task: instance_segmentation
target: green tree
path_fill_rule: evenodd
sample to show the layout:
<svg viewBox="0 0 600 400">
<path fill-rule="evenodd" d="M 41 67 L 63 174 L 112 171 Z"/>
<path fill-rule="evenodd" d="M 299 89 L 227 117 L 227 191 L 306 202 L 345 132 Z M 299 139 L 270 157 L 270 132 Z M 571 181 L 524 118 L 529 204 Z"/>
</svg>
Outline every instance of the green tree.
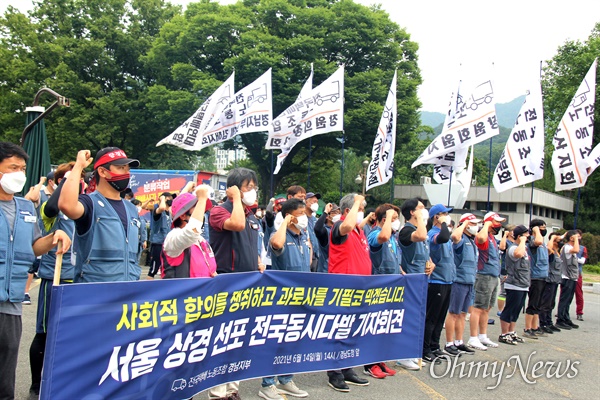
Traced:
<svg viewBox="0 0 600 400">
<path fill-rule="evenodd" d="M 557 54 L 550 60 L 544 70 L 542 85 L 544 94 L 544 109 L 546 128 L 546 172 L 543 180 L 536 182 L 537 186 L 554 192 L 554 175 L 550 163 L 553 150 L 552 139 L 559 123 L 579 86 L 589 69 L 592 63 L 600 54 L 600 22 L 595 27 L 586 41 L 568 41 L 557 50 Z M 597 171 L 589 177 L 585 186 L 581 188 L 577 228 L 595 234 L 600 234 L 600 224 L 597 218 L 597 205 L 596 201 L 600 196 L 600 173 Z M 600 113 L 596 106 L 594 117 L 594 130 L 595 134 L 593 142 L 595 147 L 599 142 L 598 135 L 600 128 Z M 558 194 L 571 197 L 576 201 L 578 190 L 559 192 Z M 574 215 L 568 215 L 565 219 L 565 228 L 571 228 L 574 224 Z M 599 99 L 600 89 L 596 84 L 596 99 Z"/>
</svg>

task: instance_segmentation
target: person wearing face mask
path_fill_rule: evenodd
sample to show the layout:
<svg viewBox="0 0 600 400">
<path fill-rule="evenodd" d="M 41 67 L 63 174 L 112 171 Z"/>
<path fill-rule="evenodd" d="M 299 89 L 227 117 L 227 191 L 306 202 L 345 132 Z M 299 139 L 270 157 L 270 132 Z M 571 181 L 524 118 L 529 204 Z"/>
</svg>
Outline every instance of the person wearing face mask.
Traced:
<svg viewBox="0 0 600 400">
<path fill-rule="evenodd" d="M 139 244 L 139 248 L 140 256 L 141 258 L 142 251 L 146 249 L 147 247 L 147 231 L 145 221 L 140 218 L 141 224 L 140 231 Z M 142 211 L 142 204 L 140 200 L 133 198 L 129 201 L 135 205 L 139 216 Z"/>
<path fill-rule="evenodd" d="M 561 272 L 563 268 L 561 254 L 563 236 L 554 232 L 550 234 L 547 246 L 549 255 L 549 272 L 546 281 L 541 303 L 539 316 L 542 329 L 547 333 L 553 334 L 555 332 L 560 332 L 561 329 L 552 324 L 552 316 L 556 303 L 556 295 L 558 287 L 561 282 Z"/>
<path fill-rule="evenodd" d="M 328 273 L 330 236 L 331 228 L 335 222 L 339 221 L 341 216 L 339 207 L 333 203 L 328 203 L 325 207 L 322 214 L 315 224 L 314 230 L 318 245 L 319 246 L 320 256 L 317 267 L 317 272 Z"/>
<path fill-rule="evenodd" d="M 504 288 L 504 283 L 507 276 L 505 263 L 506 253 L 507 248 L 515 241 L 512 235 L 515 225 L 510 224 L 506 224 L 503 231 L 502 238 L 498 244 L 501 263 L 500 286 L 499 292 L 497 298 L 497 303 L 498 309 L 497 316 L 499 317 L 504 308 L 506 297 L 506 292 Z"/>
<path fill-rule="evenodd" d="M 357 214 L 364 211 L 365 204 L 364 196 L 354 193 L 343 196 L 340 202 L 341 217 L 339 221 L 335 222 L 332 228 L 329 256 L 329 273 L 334 273 L 362 275 L 371 275 L 372 268 L 367 240 L 362 229 L 358 228 Z M 367 379 L 360 378 L 352 368 L 328 371 L 329 386 L 338 391 L 349 392 L 348 384 L 363 386 L 370 384 Z"/>
<path fill-rule="evenodd" d="M 75 232 L 74 249 L 76 249 L 74 282 L 94 282 L 135 281 L 140 279 L 141 270 L 138 262 L 141 222 L 136 208 L 131 202 L 121 199 L 120 193 L 129 186 L 130 168 L 139 166 L 138 160 L 128 158 L 124 151 L 115 147 L 107 147 L 98 151 L 94 160 L 89 150 L 82 150 L 78 152 L 75 164 L 63 185 L 58 202 L 59 209 L 69 218 L 75 221 Z M 90 182 L 91 186 L 95 185 L 95 191 L 80 195 L 81 176 L 84 169 L 93 162 L 94 175 Z"/>
<path fill-rule="evenodd" d="M 279 228 L 270 238 L 269 245 L 271 252 L 272 269 L 282 271 L 311 272 L 311 249 L 308 242 L 308 235 L 306 231 L 308 224 L 308 218 L 305 212 L 306 205 L 301 199 L 291 198 L 282 204 L 281 212 L 284 218 Z M 270 400 L 283 399 L 282 394 L 297 397 L 307 397 L 309 393 L 298 388 L 294 382 L 292 373 L 278 376 L 263 377 L 262 382 L 262 387 L 259 392 L 259 397 Z M 279 382 L 276 386 L 276 380 Z"/>
<path fill-rule="evenodd" d="M 581 236 L 577 230 L 570 230 L 565 234 L 564 239 L 565 243 L 561 251 L 562 265 L 560 291 L 557 320 L 555 325 L 559 328 L 567 330 L 580 328 L 578 325 L 573 323 L 569 314 L 569 309 L 574 297 L 575 288 L 579 273 L 579 269 L 577 255 L 580 250 L 580 244 Z"/>
<path fill-rule="evenodd" d="M 357 216 L 357 220 L 360 229 L 364 231 L 366 236 L 368 237 L 372 229 L 377 225 L 377 221 L 374 208 L 369 208 L 364 212 L 360 212 Z M 366 212 L 366 217 L 365 215 Z"/>
<path fill-rule="evenodd" d="M 548 250 L 544 242 L 544 238 L 547 234 L 546 223 L 540 219 L 533 219 L 530 223 L 530 235 L 528 243 L 529 254 L 531 255 L 530 259 L 531 269 L 531 280 L 528 295 L 529 299 L 525 317 L 525 332 L 523 336 L 533 338 L 548 336 L 540 327 L 539 318 L 542 296 L 545 286 L 545 282 L 548 275 L 549 267 Z"/>
<path fill-rule="evenodd" d="M 316 214 L 318 210 L 319 206 L 318 202 L 322 194 L 310 192 L 306 194 L 305 203 L 306 201 L 306 214 L 308 218 L 308 225 L 307 232 L 309 236 L 310 241 L 310 245 L 312 249 L 311 271 L 315 272 L 317 270 L 319 259 L 321 256 L 317 238 L 315 234 L 315 225 L 317 221 Z"/>
<path fill-rule="evenodd" d="M 444 350 L 450 354 L 456 355 L 460 353 L 474 355 L 474 350 L 464 344 L 462 340 L 465 328 L 466 316 L 471 304 L 471 300 L 473 296 L 478 257 L 478 250 L 474 240 L 478 230 L 478 224 L 481 220 L 471 213 L 464 213 L 460 218 L 458 227 L 452 232 L 451 237 L 454 255 L 454 261 L 456 268 L 456 276 L 452 285 L 450 300 L 446 322 L 446 345 Z"/>
<path fill-rule="evenodd" d="M 399 247 L 394 234 L 400 230 L 400 222 L 398 218 L 399 208 L 394 205 L 386 203 L 377 207 L 373 215 L 376 215 L 377 223 L 375 227 L 371 230 L 367 238 L 369 245 L 372 270 L 372 275 L 385 274 L 400 274 L 400 260 Z M 395 375 L 396 371 L 388 367 L 386 363 L 381 362 L 364 366 L 364 373 L 378 379 L 382 379 L 386 377 Z"/>
<path fill-rule="evenodd" d="M 149 253 L 150 259 L 149 266 L 148 279 L 153 279 L 154 277 L 159 271 L 161 263 L 161 254 L 164 241 L 166 236 L 169 232 L 172 221 L 170 210 L 173 202 L 173 194 L 166 192 L 159 197 L 159 203 L 153 208 L 150 220 L 150 249 Z"/>
<path fill-rule="evenodd" d="M 437 265 L 429 277 L 427 299 L 424 340 L 423 345 L 423 354 L 431 358 L 437 357 L 445 360 L 445 355 L 458 356 L 459 351 L 453 349 L 449 353 L 440 349 L 440 339 L 449 305 L 452 286 L 456 273 L 456 269 L 448 224 L 450 218 L 448 213 L 453 210 L 441 204 L 436 204 L 429 210 L 432 226 L 428 233 L 431 261 Z"/>
<path fill-rule="evenodd" d="M 299 185 L 292 185 L 287 189 L 286 196 L 287 200 L 294 198 L 299 199 L 305 202 L 307 193 L 303 187 Z M 283 220 L 283 216 L 279 210 L 276 215 L 274 223 L 274 229 L 275 231 L 279 229 L 279 227 Z"/>
<path fill-rule="evenodd" d="M 475 295 L 472 312 L 470 318 L 470 338 L 468 342 L 468 346 L 477 350 L 486 351 L 488 347 L 497 348 L 498 344 L 490 340 L 487 335 L 487 329 L 489 316 L 489 312 L 495 303 L 497 295 L 500 272 L 500 257 L 498 244 L 494 236 L 498 233 L 506 219 L 501 217 L 497 213 L 489 211 L 484 217 L 483 226 L 476 236 L 476 242 L 479 252 L 476 280 L 475 281 Z"/>
<path fill-rule="evenodd" d="M 36 211 L 33 202 L 15 195 L 23 190 L 26 180 L 25 170 L 29 155 L 20 147 L 8 142 L 0 142 L 0 232 L 0 250 L 4 256 L 0 259 L 0 274 L 3 278 L 0 289 L 0 399 L 14 399 L 16 378 L 17 361 L 22 329 L 22 304 L 29 270 L 37 256 L 47 253 L 62 240 L 62 245 L 56 250 L 56 254 L 63 254 L 70 248 L 70 236 L 59 228 L 44 237 L 37 221 Z"/>
<path fill-rule="evenodd" d="M 227 178 L 226 201 L 212 208 L 209 218 L 209 242 L 215 256 L 218 274 L 257 271 L 263 272 L 266 267 L 261 260 L 258 251 L 259 223 L 250 207 L 256 203 L 257 195 L 257 177 L 255 171 L 245 168 L 235 168 L 229 171 Z M 209 399 L 239 398 L 239 380 L 209 389 Z"/>
</svg>

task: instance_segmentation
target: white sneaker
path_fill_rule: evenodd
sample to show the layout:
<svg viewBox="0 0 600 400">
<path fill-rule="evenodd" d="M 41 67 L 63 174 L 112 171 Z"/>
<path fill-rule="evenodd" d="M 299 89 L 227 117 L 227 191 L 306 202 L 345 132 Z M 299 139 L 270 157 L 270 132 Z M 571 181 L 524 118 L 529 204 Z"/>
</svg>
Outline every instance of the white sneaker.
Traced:
<svg viewBox="0 0 600 400">
<path fill-rule="evenodd" d="M 496 343 L 492 341 L 488 338 L 487 337 L 483 339 L 480 339 L 480 343 L 481 343 L 486 346 L 489 347 L 493 348 L 497 348 L 499 345 Z"/>
<path fill-rule="evenodd" d="M 465 319 L 467 321 L 471 320 L 470 319 L 470 313 L 467 313 Z"/>
<path fill-rule="evenodd" d="M 420 370 L 419 365 L 411 359 L 404 359 L 396 361 L 396 365 L 408 370 L 417 371 L 415 370 Z"/>
<path fill-rule="evenodd" d="M 293 381 L 289 381 L 288 383 L 284 384 L 278 384 L 276 388 L 280 394 L 281 393 L 291 396 L 303 398 L 308 396 L 308 392 L 307 392 L 303 390 L 299 389 Z"/>
<path fill-rule="evenodd" d="M 487 349 L 487 347 L 482 344 L 478 338 L 474 339 L 469 339 L 469 341 L 467 343 L 468 346 L 477 350 L 484 351 L 488 350 Z"/>
<path fill-rule="evenodd" d="M 271 385 L 269 386 L 260 388 L 259 393 L 258 392 L 259 397 L 263 398 L 267 400 L 284 400 L 284 397 L 281 396 L 277 389 L 275 385 Z"/>
</svg>

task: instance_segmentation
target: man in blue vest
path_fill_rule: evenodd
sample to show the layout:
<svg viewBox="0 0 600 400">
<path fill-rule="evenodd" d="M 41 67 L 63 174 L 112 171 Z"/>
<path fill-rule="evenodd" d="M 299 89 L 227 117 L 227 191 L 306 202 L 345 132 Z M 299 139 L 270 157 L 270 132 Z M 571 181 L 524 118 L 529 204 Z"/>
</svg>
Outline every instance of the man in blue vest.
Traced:
<svg viewBox="0 0 600 400">
<path fill-rule="evenodd" d="M 128 158 L 123 150 L 115 147 L 109 147 L 99 150 L 94 160 L 89 150 L 78 151 L 76 162 L 63 187 L 59 201 L 59 209 L 69 218 L 75 221 L 75 234 L 74 249 L 76 256 L 74 282 L 93 282 L 134 281 L 139 279 L 141 271 L 138 261 L 140 220 L 136 207 L 130 202 L 121 198 L 119 194 L 129 186 L 130 168 L 139 166 L 139 161 Z M 97 189 L 89 194 L 80 194 L 80 179 L 82 171 L 94 161 L 94 176 L 90 182 Z"/>
<path fill-rule="evenodd" d="M 39 395 L 46 340 L 47 328 L 49 324 L 49 310 L 51 302 L 52 287 L 56 261 L 56 252 L 52 250 L 46 254 L 42 255 L 38 272 L 40 279 L 38 305 L 37 312 L 36 333 L 30 347 L 30 364 L 32 379 L 30 392 Z M 66 174 L 72 169 L 75 163 L 69 162 L 58 166 L 53 177 L 58 185 L 48 199 L 40 205 L 39 215 L 44 227 L 44 231 L 50 233 L 60 229 L 73 238 L 75 223 L 58 210 L 58 201 L 63 186 L 62 183 Z M 64 254 L 65 261 L 62 265 L 60 279 L 61 284 L 73 283 L 74 268 L 71 262 L 71 250 Z M 80 186 L 83 187 L 83 179 Z"/>
<path fill-rule="evenodd" d="M 173 200 L 173 194 L 166 192 L 160 196 L 158 204 L 153 208 L 150 223 L 150 266 L 148 274 L 148 279 L 153 279 L 160 269 L 161 261 L 161 254 L 162 248 L 166 235 L 169 233 L 172 221 L 170 211 Z"/>
<path fill-rule="evenodd" d="M 56 250 L 56 254 L 64 254 L 68 249 L 71 242 L 69 237 L 63 230 L 57 230 L 43 237 L 37 219 L 35 207 L 31 201 L 13 195 L 22 191 L 26 180 L 25 172 L 28 155 L 21 147 L 8 142 L 0 142 L 0 233 L 0 255 L 0 290 L 0 399 L 14 399 L 15 391 L 17 361 L 22 330 L 22 301 L 24 297 L 28 271 L 37 256 L 47 253 L 62 240 L 62 246 Z"/>
<path fill-rule="evenodd" d="M 530 235 L 527 245 L 530 257 L 530 285 L 528 295 L 529 299 L 525 317 L 525 331 L 523 336 L 535 339 L 548 335 L 540 328 L 539 317 L 541 307 L 542 297 L 545 287 L 549 271 L 549 256 L 548 249 L 544 243 L 544 237 L 547 235 L 546 222 L 540 219 L 534 219 L 530 222 L 529 231 Z"/>
</svg>

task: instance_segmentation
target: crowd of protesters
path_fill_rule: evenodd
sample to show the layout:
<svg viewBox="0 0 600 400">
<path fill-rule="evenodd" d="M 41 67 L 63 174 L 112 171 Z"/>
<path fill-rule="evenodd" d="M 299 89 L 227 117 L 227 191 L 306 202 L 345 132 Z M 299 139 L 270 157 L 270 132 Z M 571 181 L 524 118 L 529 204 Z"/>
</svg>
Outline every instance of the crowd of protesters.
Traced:
<svg viewBox="0 0 600 400">
<path fill-rule="evenodd" d="M 14 398 L 18 349 L 21 336 L 22 304 L 30 304 L 29 287 L 32 277 L 40 277 L 36 333 L 30 348 L 31 392 L 39 395 L 51 298 L 51 289 L 57 255 L 65 255 L 60 283 L 134 281 L 141 279 L 140 253 L 148 248 L 148 279 L 193 278 L 215 278 L 220 274 L 272 270 L 361 275 L 396 274 L 427 274 L 428 287 L 422 361 L 435 364 L 500 346 L 486 335 L 492 308 L 498 302 L 501 333 L 497 342 L 512 346 L 578 327 L 568 314 L 573 297 L 577 297 L 576 319 L 583 322 L 582 271 L 587 255 L 579 230 L 547 234 L 546 222 L 534 218 L 529 225 L 506 225 L 506 219 L 491 210 L 482 217 L 466 211 L 455 223 L 450 216 L 453 209 L 437 203 L 427 210 L 423 199 L 408 199 L 399 207 L 388 203 L 378 205 L 365 215 L 366 201 L 361 194 L 349 193 L 337 204 L 329 203 L 319 206 L 320 193 L 307 192 L 302 186 L 292 185 L 285 196 L 273 198 L 265 208 L 257 206 L 258 180 L 254 171 L 239 167 L 228 172 L 226 197 L 217 202 L 214 190 L 206 185 L 187 184 L 179 193 L 163 193 L 154 204 L 134 199 L 129 187 L 130 169 L 140 165 L 116 147 L 103 148 L 93 157 L 87 149 L 79 152 L 74 162 L 62 164 L 20 198 L 14 195 L 24 190 L 27 154 L 18 146 L 0 141 L 0 224 L 4 226 L 0 239 L 4 258 L 0 260 L 0 277 L 4 278 L 0 294 L 0 398 Z M 281 399 L 286 396 L 305 397 L 309 394 L 294 383 L 293 375 L 265 376 L 257 394 L 264 399 Z M 338 391 L 349 392 L 349 385 L 367 386 L 370 382 L 351 368 L 327 372 L 329 386 Z M 239 382 L 231 382 L 208 390 L 209 399 L 239 399 Z M 361 367 L 363 374 L 380 380 L 397 373 L 385 361 Z M 395 366 L 411 370 L 420 370 L 419 359 L 396 360 Z M 139 214 L 143 208 L 151 211 L 149 233 Z M 517 333 L 516 322 L 525 308 L 524 333 Z M 467 321 L 470 327 L 467 341 L 463 341 Z M 447 342 L 441 342 L 443 328 Z M 84 172 L 91 165 L 93 173 Z"/>
</svg>

